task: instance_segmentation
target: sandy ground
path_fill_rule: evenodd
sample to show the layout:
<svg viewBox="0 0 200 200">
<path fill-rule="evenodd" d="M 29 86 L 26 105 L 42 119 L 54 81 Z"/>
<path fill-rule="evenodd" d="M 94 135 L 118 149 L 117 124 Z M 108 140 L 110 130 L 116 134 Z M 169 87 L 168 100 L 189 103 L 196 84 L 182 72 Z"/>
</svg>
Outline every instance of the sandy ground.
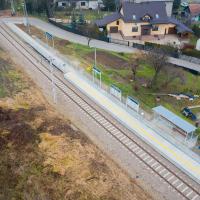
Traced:
<svg viewBox="0 0 200 200">
<path fill-rule="evenodd" d="M 54 199 L 81 200 L 138 200 L 153 199 L 138 185 L 137 180 L 132 180 L 112 161 L 108 158 L 87 138 L 84 135 L 79 129 L 66 118 L 62 117 L 51 105 L 49 105 L 39 89 L 29 78 L 16 67 L 14 70 L 23 85 L 19 90 L 15 90 L 12 94 L 0 99 L 0 181 L 0 200 L 11 199 L 15 200 L 26 199 L 56 200 Z M 9 57 L 1 51 L 0 58 L 3 63 L 9 61 L 8 65 L 14 66 Z"/>
</svg>

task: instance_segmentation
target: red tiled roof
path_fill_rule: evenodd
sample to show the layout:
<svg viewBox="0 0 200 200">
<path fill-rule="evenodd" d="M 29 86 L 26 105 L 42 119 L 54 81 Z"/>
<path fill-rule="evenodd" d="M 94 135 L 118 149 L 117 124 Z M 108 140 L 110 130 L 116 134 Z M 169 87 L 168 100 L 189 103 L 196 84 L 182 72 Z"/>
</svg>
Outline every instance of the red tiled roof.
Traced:
<svg viewBox="0 0 200 200">
<path fill-rule="evenodd" d="M 190 13 L 193 15 L 195 15 L 200 14 L 200 4 L 189 4 Z"/>
</svg>

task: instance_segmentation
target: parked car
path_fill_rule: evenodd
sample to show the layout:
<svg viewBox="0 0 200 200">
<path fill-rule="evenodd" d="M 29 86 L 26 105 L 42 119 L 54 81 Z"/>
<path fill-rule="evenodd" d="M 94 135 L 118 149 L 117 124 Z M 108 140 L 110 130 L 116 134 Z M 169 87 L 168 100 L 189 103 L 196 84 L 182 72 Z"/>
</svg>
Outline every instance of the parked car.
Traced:
<svg viewBox="0 0 200 200">
<path fill-rule="evenodd" d="M 183 7 L 188 7 L 189 4 L 186 2 L 182 2 L 181 5 Z"/>
<path fill-rule="evenodd" d="M 182 110 L 182 114 L 187 117 L 193 119 L 191 120 L 196 121 L 197 119 L 196 115 L 193 113 L 192 112 L 189 108 L 186 107 Z"/>
</svg>

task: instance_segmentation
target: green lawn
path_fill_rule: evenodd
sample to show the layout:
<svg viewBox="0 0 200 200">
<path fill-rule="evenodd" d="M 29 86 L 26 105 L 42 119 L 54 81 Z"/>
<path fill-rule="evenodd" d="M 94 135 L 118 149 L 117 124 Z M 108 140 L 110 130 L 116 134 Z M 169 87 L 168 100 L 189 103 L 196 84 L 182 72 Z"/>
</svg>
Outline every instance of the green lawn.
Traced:
<svg viewBox="0 0 200 200">
<path fill-rule="evenodd" d="M 196 43 L 198 39 L 198 37 L 194 35 L 191 35 L 190 38 L 190 44 L 195 45 L 196 47 Z"/>
<path fill-rule="evenodd" d="M 79 11 L 81 10 L 75 10 L 75 15 L 76 13 L 77 19 L 78 19 L 80 12 L 83 12 L 85 20 L 93 21 L 97 19 L 100 19 L 107 15 L 112 14 L 112 12 L 104 11 L 99 11 L 99 12 L 95 10 L 85 10 Z M 55 17 L 58 18 L 65 19 L 69 19 L 71 14 L 71 11 L 56 11 L 55 13 Z"/>
</svg>

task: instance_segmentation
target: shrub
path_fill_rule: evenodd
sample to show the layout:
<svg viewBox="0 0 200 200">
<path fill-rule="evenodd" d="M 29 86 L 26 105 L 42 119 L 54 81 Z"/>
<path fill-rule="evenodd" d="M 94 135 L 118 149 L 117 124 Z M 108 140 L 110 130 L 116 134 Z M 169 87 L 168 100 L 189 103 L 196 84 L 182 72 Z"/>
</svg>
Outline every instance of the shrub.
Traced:
<svg viewBox="0 0 200 200">
<path fill-rule="evenodd" d="M 192 29 L 194 33 L 195 36 L 200 37 L 200 26 L 196 24 L 194 25 L 193 25 Z"/>
<path fill-rule="evenodd" d="M 172 46 L 168 45 L 163 45 L 149 42 L 145 42 L 145 49 L 147 50 L 151 50 L 155 48 L 160 49 L 161 49 L 167 53 L 169 55 L 174 57 L 178 57 L 178 49 Z"/>
<path fill-rule="evenodd" d="M 184 49 L 183 48 L 182 53 L 188 56 L 199 58 L 200 58 L 200 51 L 199 51 L 195 49 Z"/>
<path fill-rule="evenodd" d="M 182 49 L 194 49 L 196 47 L 194 45 L 190 44 L 184 44 Z"/>
<path fill-rule="evenodd" d="M 196 132 L 195 130 L 197 137 L 198 135 L 198 139 L 200 142 L 200 127 L 196 129 Z"/>
</svg>

